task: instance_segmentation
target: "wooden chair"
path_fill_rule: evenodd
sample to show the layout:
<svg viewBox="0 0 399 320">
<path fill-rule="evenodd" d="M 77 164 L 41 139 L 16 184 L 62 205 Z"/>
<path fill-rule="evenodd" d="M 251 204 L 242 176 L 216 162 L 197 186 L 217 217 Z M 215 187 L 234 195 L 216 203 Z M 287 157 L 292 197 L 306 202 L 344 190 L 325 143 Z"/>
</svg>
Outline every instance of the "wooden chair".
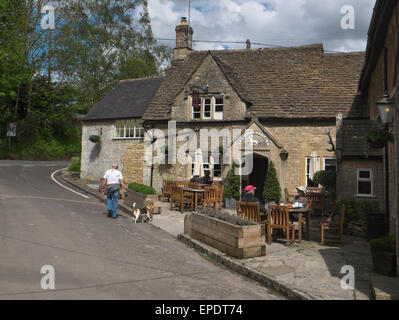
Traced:
<svg viewBox="0 0 399 320">
<path fill-rule="evenodd" d="M 325 208 L 325 192 L 324 188 L 307 188 L 307 191 L 306 196 L 309 201 L 312 201 L 312 209 L 319 210 L 323 211 Z"/>
<path fill-rule="evenodd" d="M 339 233 L 339 241 L 342 245 L 343 241 L 343 228 L 345 213 L 345 205 L 342 205 L 339 216 L 339 220 L 337 224 L 334 224 L 334 222 L 329 223 L 328 220 L 326 222 L 322 222 L 321 225 L 321 243 L 323 246 L 325 242 L 325 238 L 324 234 L 325 230 L 333 230 Z M 335 216 L 333 218 L 337 216 L 335 214 Z"/>
<path fill-rule="evenodd" d="M 223 184 L 222 184 L 221 184 L 217 187 L 219 187 L 219 194 L 218 192 L 219 198 L 219 208 L 221 208 L 223 203 L 224 186 Z"/>
<path fill-rule="evenodd" d="M 259 203 L 257 202 L 236 202 L 236 211 L 238 216 L 240 216 L 245 219 L 253 221 L 259 224 L 261 224 L 261 214 L 259 210 Z"/>
<path fill-rule="evenodd" d="M 172 187 L 175 185 L 175 181 L 167 180 L 163 180 L 162 195 L 162 200 L 165 200 L 165 198 L 170 199 L 172 191 Z"/>
<path fill-rule="evenodd" d="M 219 189 L 218 187 L 210 186 L 206 186 L 205 189 L 203 203 L 203 208 L 208 207 L 209 205 L 214 207 L 215 209 L 218 208 L 219 204 L 219 197 L 218 192 L 219 194 Z"/>
<path fill-rule="evenodd" d="M 291 203 L 293 201 L 294 197 L 294 196 L 289 194 L 288 188 L 285 188 L 284 191 L 285 199 L 285 203 Z"/>
<path fill-rule="evenodd" d="M 285 230 L 286 234 L 286 245 L 289 246 L 291 242 L 295 242 L 295 225 L 290 223 L 288 207 L 286 206 L 279 206 L 269 205 L 268 210 L 268 218 L 267 216 L 268 224 L 268 241 L 271 245 L 271 234 L 274 229 L 281 230 Z M 290 240 L 290 234 L 292 234 L 292 240 Z"/>
<path fill-rule="evenodd" d="M 171 208 L 172 208 L 177 204 L 182 214 L 183 212 L 184 214 L 184 209 L 185 205 L 190 205 L 191 212 L 193 210 L 194 200 L 193 194 L 192 193 L 188 195 L 185 194 L 183 188 L 182 188 L 178 186 L 173 186 L 172 188 L 170 201 L 171 203 Z"/>
</svg>

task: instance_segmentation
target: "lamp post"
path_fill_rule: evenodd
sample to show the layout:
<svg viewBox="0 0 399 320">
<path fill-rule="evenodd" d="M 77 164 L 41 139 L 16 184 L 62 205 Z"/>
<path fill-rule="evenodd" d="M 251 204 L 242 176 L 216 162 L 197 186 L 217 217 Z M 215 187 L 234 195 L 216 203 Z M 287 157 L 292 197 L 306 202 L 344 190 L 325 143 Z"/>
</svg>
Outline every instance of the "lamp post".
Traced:
<svg viewBox="0 0 399 320">
<path fill-rule="evenodd" d="M 393 101 L 389 97 L 386 91 L 383 99 L 377 102 L 377 108 L 379 115 L 380 122 L 384 125 L 386 131 L 388 132 L 389 128 L 389 124 L 392 124 L 394 120 L 394 108 Z M 388 140 L 385 143 L 385 180 L 386 178 L 385 185 L 385 189 L 386 197 L 385 201 L 386 213 L 386 231 L 389 232 L 390 212 L 390 190 L 389 185 L 390 179 L 389 164 L 389 153 Z"/>
</svg>

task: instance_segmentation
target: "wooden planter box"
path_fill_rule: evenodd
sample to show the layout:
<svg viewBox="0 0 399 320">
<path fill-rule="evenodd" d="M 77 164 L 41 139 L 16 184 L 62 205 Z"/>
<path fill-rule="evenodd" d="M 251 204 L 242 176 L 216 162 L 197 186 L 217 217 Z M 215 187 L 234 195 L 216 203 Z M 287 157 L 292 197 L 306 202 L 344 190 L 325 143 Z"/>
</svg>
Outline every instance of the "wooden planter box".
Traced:
<svg viewBox="0 0 399 320">
<path fill-rule="evenodd" d="M 265 236 L 265 225 L 239 226 L 198 213 L 192 213 L 190 219 L 186 223 L 185 233 L 190 235 L 194 239 L 201 241 L 237 259 L 243 259 L 257 257 L 266 255 Z"/>
<path fill-rule="evenodd" d="M 375 272 L 389 277 L 396 277 L 397 271 L 397 266 L 396 257 L 395 253 L 379 251 L 374 249 L 371 246 L 371 254 Z"/>
<path fill-rule="evenodd" d="M 124 198 L 124 204 L 130 208 L 132 208 L 134 202 L 135 204 L 136 202 L 136 208 L 140 208 L 139 209 L 144 207 L 146 203 L 146 201 L 152 201 L 154 205 L 154 212 L 152 213 L 161 213 L 160 204 L 158 200 L 158 196 L 157 194 L 151 195 L 145 195 L 134 191 L 129 189 L 127 189 L 127 197 Z"/>
</svg>

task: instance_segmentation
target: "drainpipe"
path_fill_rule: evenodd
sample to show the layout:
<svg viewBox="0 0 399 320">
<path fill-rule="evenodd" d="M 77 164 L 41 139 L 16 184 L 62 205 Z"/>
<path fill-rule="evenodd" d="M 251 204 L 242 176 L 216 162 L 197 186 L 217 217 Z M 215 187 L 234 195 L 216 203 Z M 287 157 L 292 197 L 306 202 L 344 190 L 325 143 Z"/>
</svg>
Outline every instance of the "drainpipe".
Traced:
<svg viewBox="0 0 399 320">
<path fill-rule="evenodd" d="M 385 145 L 385 190 L 386 196 L 385 194 L 386 218 L 386 233 L 389 233 L 390 215 L 390 194 L 389 182 L 390 178 L 389 167 L 389 149 L 388 140 Z M 387 98 L 388 96 L 388 50 L 385 46 L 384 49 L 384 93 Z M 388 132 L 389 128 L 389 124 L 385 124 L 385 128 Z"/>
</svg>

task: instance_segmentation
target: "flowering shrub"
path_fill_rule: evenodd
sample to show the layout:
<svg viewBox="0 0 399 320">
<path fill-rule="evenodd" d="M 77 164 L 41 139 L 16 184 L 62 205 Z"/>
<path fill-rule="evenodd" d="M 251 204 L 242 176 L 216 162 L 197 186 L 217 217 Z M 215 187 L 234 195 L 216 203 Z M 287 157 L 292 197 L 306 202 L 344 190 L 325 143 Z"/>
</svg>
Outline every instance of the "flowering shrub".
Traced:
<svg viewBox="0 0 399 320">
<path fill-rule="evenodd" d="M 391 141 L 391 143 L 394 139 L 393 135 L 388 130 L 382 129 L 376 129 L 367 132 L 364 137 L 367 143 L 371 143 L 384 144 L 389 141 Z"/>
<path fill-rule="evenodd" d="M 364 143 L 364 152 L 367 158 L 369 151 L 370 147 L 377 148 L 381 148 L 385 146 L 387 142 L 391 142 L 394 141 L 394 136 L 388 130 L 384 129 L 376 129 L 368 131 L 363 137 Z"/>
</svg>

